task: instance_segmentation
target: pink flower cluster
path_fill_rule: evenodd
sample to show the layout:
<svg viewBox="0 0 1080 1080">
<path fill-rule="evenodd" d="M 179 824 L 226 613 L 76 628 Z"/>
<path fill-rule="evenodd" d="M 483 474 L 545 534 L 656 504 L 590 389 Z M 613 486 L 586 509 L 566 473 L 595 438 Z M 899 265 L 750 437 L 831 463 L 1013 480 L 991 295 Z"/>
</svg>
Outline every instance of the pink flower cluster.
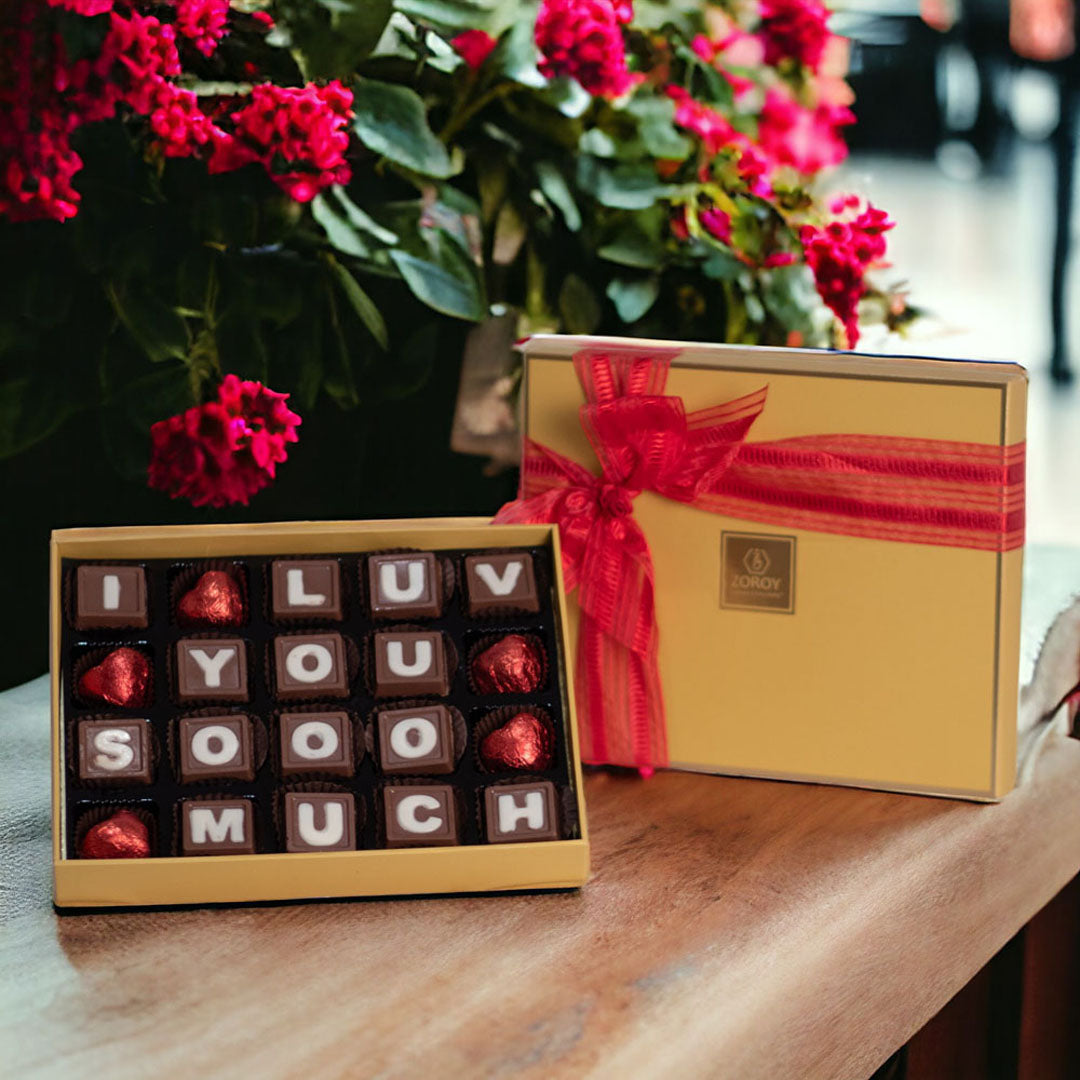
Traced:
<svg viewBox="0 0 1080 1080">
<path fill-rule="evenodd" d="M 804 174 L 812 174 L 843 161 L 849 152 L 840 130 L 855 121 L 855 115 L 845 106 L 820 102 L 812 108 L 802 105 L 785 91 L 772 87 L 767 92 L 759 120 L 758 140 L 762 150 L 775 166 L 789 166 Z"/>
<path fill-rule="evenodd" d="M 274 480 L 277 465 L 287 459 L 286 444 L 298 442 L 296 431 L 302 420 L 285 405 L 288 395 L 269 390 L 259 382 L 243 380 L 232 374 L 226 376 L 218 389 L 218 400 L 189 408 L 185 412 L 154 424 L 151 429 L 151 459 L 148 472 L 149 486 L 177 498 L 187 498 L 196 506 L 221 507 L 237 503 L 247 505 L 249 498 Z"/>
<path fill-rule="evenodd" d="M 813 271 L 818 292 L 824 302 L 843 324 L 848 348 L 853 348 L 859 340 L 858 303 L 866 292 L 865 273 L 870 267 L 880 264 L 886 252 L 885 232 L 895 226 L 885 212 L 867 203 L 864 208 L 858 196 L 844 196 L 834 201 L 829 208 L 836 217 L 823 227 L 803 226 L 800 235 L 806 261 Z"/>
<path fill-rule="evenodd" d="M 229 28 L 229 0 L 175 0 L 175 23 L 108 0 L 49 0 L 49 5 L 86 17 L 107 16 L 109 25 L 97 55 L 70 60 L 59 37 L 53 34 L 47 13 L 35 0 L 16 0 L 0 7 L 0 51 L 11 59 L 10 72 L 0 71 L 0 215 L 16 221 L 43 219 L 65 220 L 77 214 L 79 196 L 71 182 L 83 163 L 71 147 L 70 136 L 79 126 L 112 118 L 120 107 L 147 119 L 148 130 L 165 157 L 207 156 L 210 172 L 221 172 L 260 162 L 277 185 L 297 201 L 308 201 L 328 184 L 347 181 L 351 173 L 345 159 L 353 95 L 340 84 L 298 87 L 256 86 L 248 100 L 223 120 L 228 103 L 216 104 L 208 115 L 194 93 L 175 84 L 183 68 L 179 46 L 186 42 L 205 57 L 213 53 Z M 264 33 L 274 22 L 262 12 L 247 17 L 247 28 Z M 163 4 L 153 10 L 169 12 Z"/>
<path fill-rule="evenodd" d="M 543 0 L 535 24 L 535 42 L 542 55 L 539 66 L 541 73 L 548 77 L 567 75 L 576 79 L 591 95 L 612 98 L 621 96 L 633 85 L 634 79 L 628 68 L 621 26 L 633 19 L 633 4 L 628 0 Z"/>
<path fill-rule="evenodd" d="M 765 63 L 774 66 L 786 59 L 791 59 L 816 73 L 820 67 L 827 43 L 831 35 L 827 27 L 830 12 L 820 0 L 760 0 L 760 13 L 761 21 L 759 35 L 763 45 Z"/>
</svg>

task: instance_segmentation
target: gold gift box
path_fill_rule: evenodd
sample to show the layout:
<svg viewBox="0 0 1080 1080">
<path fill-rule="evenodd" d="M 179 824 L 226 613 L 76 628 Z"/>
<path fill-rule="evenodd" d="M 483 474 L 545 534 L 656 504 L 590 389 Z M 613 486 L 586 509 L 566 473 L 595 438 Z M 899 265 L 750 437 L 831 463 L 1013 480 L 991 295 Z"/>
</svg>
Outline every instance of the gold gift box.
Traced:
<svg viewBox="0 0 1080 1080">
<path fill-rule="evenodd" d="M 51 631 L 53 850 L 55 904 L 60 909 L 294 900 L 319 898 L 568 888 L 582 885 L 588 876 L 589 846 L 576 735 L 558 531 L 550 526 L 493 526 L 476 519 L 419 519 L 415 520 L 66 529 L 53 532 L 51 547 Z M 61 652 L 63 613 L 61 569 L 62 559 L 198 559 L 282 554 L 303 555 L 353 553 L 400 548 L 445 549 L 486 549 L 517 546 L 547 546 L 554 572 L 553 611 L 560 658 L 553 657 L 553 677 L 563 697 L 566 744 L 579 824 L 578 838 L 545 842 L 320 853 L 81 860 L 67 850 L 65 801 L 66 767 Z"/>
<path fill-rule="evenodd" d="M 634 500 L 633 512 L 651 549 L 655 575 L 660 670 L 666 708 L 670 764 L 681 769 L 856 786 L 990 801 L 1002 797 L 1014 784 L 1022 551 L 995 552 L 853 537 L 771 525 L 707 512 L 645 492 Z M 664 392 L 682 398 L 687 412 L 718 405 L 768 386 L 767 404 L 747 437 L 752 442 L 835 432 L 1011 445 L 1025 438 L 1026 374 L 1018 365 L 539 334 L 523 344 L 526 435 L 597 473 L 600 468 L 578 418 L 584 395 L 570 359 L 581 350 L 677 349 Z M 578 609 L 571 596 L 572 633 L 576 640 Z M 755 586 L 754 576 L 771 578 L 767 591 Z"/>
</svg>

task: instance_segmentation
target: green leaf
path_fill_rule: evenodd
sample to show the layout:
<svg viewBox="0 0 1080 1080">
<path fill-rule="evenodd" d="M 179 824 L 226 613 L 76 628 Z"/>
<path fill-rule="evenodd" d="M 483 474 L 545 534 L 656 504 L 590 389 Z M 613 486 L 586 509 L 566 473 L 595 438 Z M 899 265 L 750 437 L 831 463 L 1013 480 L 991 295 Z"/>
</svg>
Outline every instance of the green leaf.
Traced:
<svg viewBox="0 0 1080 1080">
<path fill-rule="evenodd" d="M 744 265 L 731 254 L 720 251 L 713 251 L 702 264 L 702 272 L 709 278 L 722 281 L 733 280 L 745 269 Z"/>
<path fill-rule="evenodd" d="M 47 437 L 60 427 L 77 406 L 75 402 L 65 401 L 58 396 L 58 381 L 26 376 L 0 382 L 0 458 L 12 456 Z"/>
<path fill-rule="evenodd" d="M 337 200 L 342 206 L 349 221 L 355 228 L 366 232 L 384 244 L 391 245 L 398 243 L 397 235 L 377 222 L 365 211 L 351 200 L 344 188 L 340 186 L 334 186 L 331 190 Z"/>
<path fill-rule="evenodd" d="M 307 77 L 346 78 L 375 48 L 392 14 L 393 0 L 287 0 L 279 5 L 283 19 L 279 28 L 289 31 L 294 56 Z"/>
<path fill-rule="evenodd" d="M 121 289 L 111 282 L 106 287 L 107 296 L 121 321 L 152 362 L 161 362 L 170 359 L 182 359 L 186 357 L 190 343 L 186 322 L 149 287 L 138 283 L 131 283 Z"/>
<path fill-rule="evenodd" d="M 566 331 L 570 333 L 592 333 L 599 324 L 602 316 L 600 304 L 590 286 L 578 275 L 571 273 L 566 276 L 560 291 L 558 301 L 559 311 Z"/>
<path fill-rule="evenodd" d="M 556 166 L 546 161 L 538 161 L 535 167 L 540 188 L 546 198 L 560 210 L 568 228 L 574 232 L 579 230 L 582 222 L 580 213 L 565 179 Z"/>
<path fill-rule="evenodd" d="M 573 119 L 581 117 L 593 102 L 592 96 L 574 79 L 565 76 L 551 80 L 546 90 L 541 93 L 540 97 L 553 106 L 566 117 Z"/>
<path fill-rule="evenodd" d="M 326 260 L 352 307 L 383 350 L 389 349 L 389 336 L 384 318 L 372 299 L 362 288 L 349 270 L 329 254 Z"/>
<path fill-rule="evenodd" d="M 617 209 L 640 210 L 649 208 L 660 198 L 669 197 L 677 192 L 678 188 L 660 182 L 650 164 L 622 164 L 611 166 L 593 157 L 582 156 L 578 161 L 578 184 L 595 197 L 603 205 Z"/>
<path fill-rule="evenodd" d="M 526 235 L 526 223 L 511 199 L 503 204 L 496 219 L 491 258 L 496 265 L 507 266 L 513 263 L 520 251 Z"/>
<path fill-rule="evenodd" d="M 585 129 L 580 138 L 578 144 L 579 152 L 584 155 L 591 155 L 601 158 L 615 158 L 619 152 L 619 144 L 613 135 L 597 127 Z"/>
<path fill-rule="evenodd" d="M 534 40 L 534 29 L 531 21 L 523 19 L 517 21 L 499 40 L 485 64 L 485 69 L 500 73 L 511 81 L 533 88 L 542 89 L 548 85 L 548 80 L 538 69 L 540 54 Z"/>
<path fill-rule="evenodd" d="M 470 29 L 481 29 L 491 32 L 502 15 L 500 9 L 506 6 L 502 0 L 395 0 L 393 8 L 414 20 L 430 24 L 447 31 L 454 32 Z"/>
<path fill-rule="evenodd" d="M 364 259 L 370 258 L 371 250 L 361 238 L 353 225 L 337 207 L 325 196 L 321 194 L 315 197 L 310 204 L 313 218 L 321 225 L 333 247 L 344 254 Z"/>
<path fill-rule="evenodd" d="M 438 262 L 422 259 L 399 249 L 391 249 L 390 256 L 406 283 L 417 298 L 435 310 L 454 317 L 476 321 L 484 316 L 485 307 L 476 269 L 455 241 L 440 233 L 436 235 L 435 252 Z"/>
<path fill-rule="evenodd" d="M 634 224 L 629 224 L 614 236 L 612 240 L 598 249 L 597 254 L 602 258 L 621 265 L 643 269 L 656 269 L 663 263 L 664 251 L 658 240 L 648 235 Z"/>
<path fill-rule="evenodd" d="M 632 278 L 613 278 L 608 285 L 605 293 L 612 301 L 620 318 L 625 323 L 633 323 L 646 314 L 658 297 L 660 284 L 658 275 L 651 275 L 646 277 Z"/>
<path fill-rule="evenodd" d="M 358 79 L 354 92 L 354 130 L 361 141 L 371 150 L 414 171 L 431 177 L 446 178 L 454 173 L 454 165 L 446 148 L 429 128 L 423 100 L 414 91 L 406 87 L 369 79 Z"/>
<path fill-rule="evenodd" d="M 626 110 L 638 119 L 640 137 L 647 152 L 655 158 L 683 160 L 688 156 L 692 148 L 692 143 L 676 129 L 674 122 L 675 102 L 668 98 L 640 95 L 632 99 Z"/>
</svg>

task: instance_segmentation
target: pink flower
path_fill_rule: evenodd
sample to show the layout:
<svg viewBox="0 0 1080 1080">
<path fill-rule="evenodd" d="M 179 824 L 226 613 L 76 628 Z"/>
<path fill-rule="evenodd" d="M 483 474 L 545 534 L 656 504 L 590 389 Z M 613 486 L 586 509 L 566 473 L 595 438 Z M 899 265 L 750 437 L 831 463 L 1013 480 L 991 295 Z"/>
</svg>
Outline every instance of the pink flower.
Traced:
<svg viewBox="0 0 1080 1080">
<path fill-rule="evenodd" d="M 62 8 L 87 17 L 99 15 L 112 10 L 114 0 L 48 0 L 49 6 Z"/>
<path fill-rule="evenodd" d="M 726 244 L 731 244 L 731 219 L 729 214 L 717 207 L 710 207 L 699 212 L 699 219 L 704 228 L 716 239 Z"/>
<path fill-rule="evenodd" d="M 675 238 L 681 242 L 687 241 L 690 236 L 685 205 L 674 208 L 668 222 L 671 233 Z"/>
<path fill-rule="evenodd" d="M 784 59 L 791 59 L 817 73 L 830 35 L 826 26 L 830 13 L 820 0 L 760 0 L 761 27 L 760 37 L 764 46 L 765 63 L 774 66 Z"/>
<path fill-rule="evenodd" d="M 496 44 L 496 40 L 484 31 L 476 29 L 470 29 L 459 34 L 451 40 L 450 44 L 465 61 L 470 68 L 477 69 L 482 65 Z"/>
<path fill-rule="evenodd" d="M 193 155 L 209 142 L 215 129 L 211 121 L 200 109 L 196 95 L 191 91 L 180 89 L 170 83 L 162 83 L 155 107 L 149 115 L 150 128 L 157 137 L 166 157 L 185 157 Z"/>
<path fill-rule="evenodd" d="M 192 41 L 196 49 L 205 56 L 213 55 L 219 42 L 227 32 L 227 21 L 229 9 L 229 0 L 178 0 L 176 10 L 176 25 L 182 35 Z"/>
<path fill-rule="evenodd" d="M 796 260 L 797 256 L 794 252 L 782 251 L 778 251 L 766 255 L 762 263 L 763 267 L 768 269 L 781 267 L 793 264 Z"/>
<path fill-rule="evenodd" d="M 714 155 L 727 146 L 736 145 L 744 137 L 737 133 L 728 120 L 716 110 L 692 98 L 685 89 L 676 85 L 669 85 L 664 88 L 666 94 L 676 102 L 674 118 L 675 123 L 698 137 L 709 154 Z"/>
<path fill-rule="evenodd" d="M 847 147 L 840 133 L 840 127 L 855 122 L 854 114 L 845 106 L 821 104 L 812 109 L 801 105 L 786 93 L 776 88 L 769 88 L 759 121 L 758 142 L 774 164 L 791 166 L 803 174 L 812 174 L 843 161 L 847 155 Z"/>
<path fill-rule="evenodd" d="M 154 424 L 151 429 L 151 459 L 148 472 L 148 485 L 175 498 L 187 498 L 196 506 L 221 507 L 237 503 L 247 505 L 249 498 L 275 479 L 276 465 L 287 460 L 286 444 L 297 441 L 296 429 L 302 419 L 285 406 L 288 395 L 275 393 L 257 382 L 240 380 L 236 375 L 227 375 L 219 388 L 218 399 Z"/>
<path fill-rule="evenodd" d="M 625 47 L 620 26 L 620 16 L 632 15 L 632 5 L 614 3 L 610 0 L 543 0 L 535 24 L 535 42 L 541 53 L 540 70 L 547 77 L 567 75 L 576 79 L 592 95 L 615 98 L 626 92 L 635 82 L 627 67 Z"/>
<path fill-rule="evenodd" d="M 249 103 L 230 115 L 236 130 L 231 134 L 222 131 L 212 132 L 213 152 L 207 168 L 211 174 L 229 171 L 250 163 L 261 162 L 272 179 L 296 201 L 307 202 L 330 184 L 349 182 L 351 170 L 345 159 L 349 141 L 347 126 L 352 116 L 352 93 L 336 80 L 324 87 L 312 83 L 300 88 L 262 84 L 253 88 Z"/>
</svg>

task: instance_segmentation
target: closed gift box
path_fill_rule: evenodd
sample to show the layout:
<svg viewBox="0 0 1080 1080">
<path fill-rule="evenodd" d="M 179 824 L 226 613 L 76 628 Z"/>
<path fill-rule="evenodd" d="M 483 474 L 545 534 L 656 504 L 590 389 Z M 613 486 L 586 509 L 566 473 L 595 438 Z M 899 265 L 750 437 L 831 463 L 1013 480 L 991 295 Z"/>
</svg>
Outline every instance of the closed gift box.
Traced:
<svg viewBox="0 0 1080 1080">
<path fill-rule="evenodd" d="M 502 521 L 557 521 L 562 533 L 573 636 L 579 638 L 577 700 L 584 760 L 841 784 L 980 800 L 999 799 L 1014 783 L 1022 545 L 1026 375 L 1017 365 L 540 334 L 523 343 L 525 454 L 521 497 L 499 513 Z"/>
</svg>

